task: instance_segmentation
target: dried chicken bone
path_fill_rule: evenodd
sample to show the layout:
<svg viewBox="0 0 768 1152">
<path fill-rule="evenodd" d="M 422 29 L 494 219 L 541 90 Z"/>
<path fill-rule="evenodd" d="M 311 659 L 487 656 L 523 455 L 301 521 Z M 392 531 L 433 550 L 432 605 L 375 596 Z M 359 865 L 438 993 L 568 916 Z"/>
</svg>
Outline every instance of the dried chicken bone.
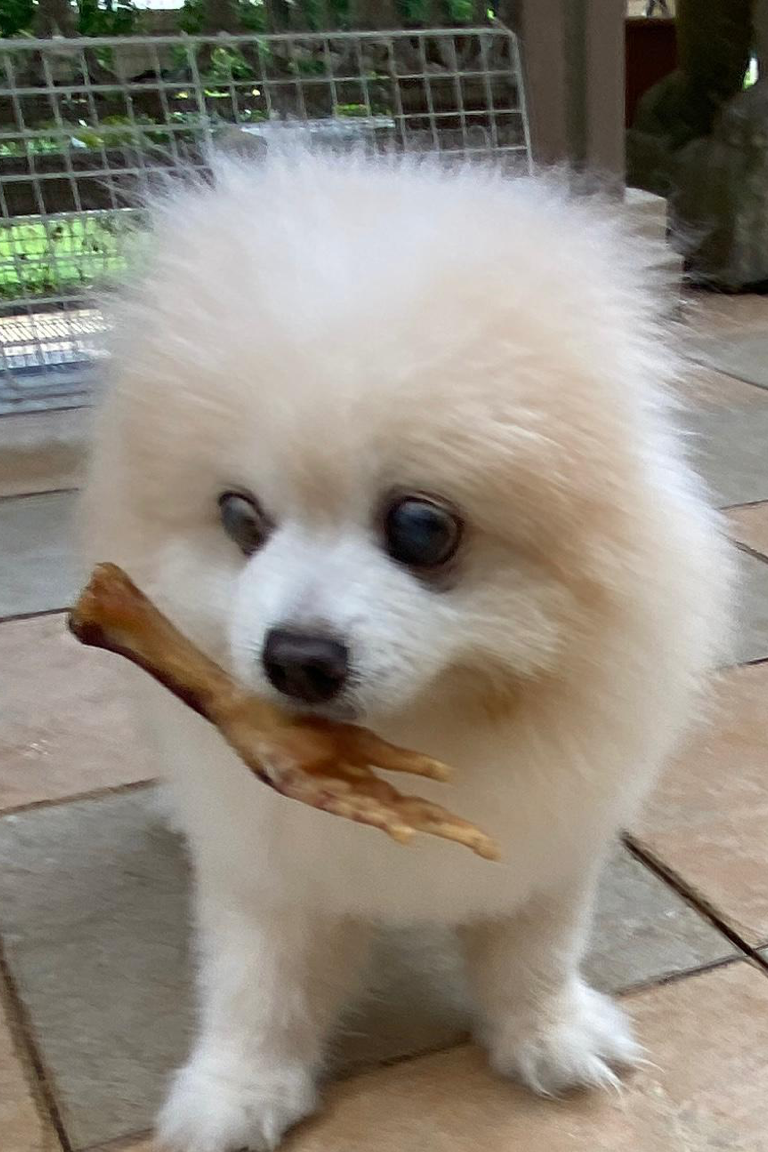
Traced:
<svg viewBox="0 0 768 1152">
<path fill-rule="evenodd" d="M 498 851 L 492 840 L 473 825 L 425 799 L 402 794 L 372 771 L 374 767 L 441 780 L 448 778 L 448 768 L 429 757 L 395 747 L 363 728 L 314 718 L 294 716 L 246 692 L 228 673 L 185 638 L 115 564 L 98 564 L 69 617 L 69 628 L 82 643 L 120 654 L 147 672 L 214 725 L 255 776 L 283 795 L 327 812 L 379 828 L 403 843 L 419 830 L 465 845 L 484 858 L 497 859 Z"/>
</svg>

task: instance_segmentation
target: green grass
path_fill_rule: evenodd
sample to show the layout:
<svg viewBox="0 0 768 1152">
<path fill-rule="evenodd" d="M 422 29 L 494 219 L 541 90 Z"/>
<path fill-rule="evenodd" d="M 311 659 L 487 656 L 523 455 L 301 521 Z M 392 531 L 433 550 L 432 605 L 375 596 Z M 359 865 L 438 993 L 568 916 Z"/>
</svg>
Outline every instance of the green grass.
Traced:
<svg viewBox="0 0 768 1152">
<path fill-rule="evenodd" d="M 40 222 L 18 222 L 0 225 L 0 300 L 71 293 L 87 289 L 95 282 L 114 276 L 127 268 L 124 247 L 129 225 L 113 217 L 84 217 L 51 221 L 46 225 Z"/>
<path fill-rule="evenodd" d="M 215 112 L 209 117 L 203 117 L 197 112 L 172 112 L 170 116 L 171 129 L 150 117 L 138 115 L 131 119 L 124 115 L 104 115 L 97 128 L 84 120 L 63 121 L 60 125 L 50 121 L 40 121 L 35 124 L 36 131 L 46 134 L 34 137 L 3 140 L 0 144 L 0 157 L 19 157 L 42 154 L 63 154 L 70 148 L 116 148 L 124 146 L 143 148 L 168 145 L 172 136 L 180 143 L 193 143 L 198 137 L 201 129 L 212 121 L 215 130 Z M 206 97 L 230 100 L 229 92 L 206 91 Z M 242 119 L 247 122 L 265 118 L 265 114 L 243 112 Z"/>
</svg>

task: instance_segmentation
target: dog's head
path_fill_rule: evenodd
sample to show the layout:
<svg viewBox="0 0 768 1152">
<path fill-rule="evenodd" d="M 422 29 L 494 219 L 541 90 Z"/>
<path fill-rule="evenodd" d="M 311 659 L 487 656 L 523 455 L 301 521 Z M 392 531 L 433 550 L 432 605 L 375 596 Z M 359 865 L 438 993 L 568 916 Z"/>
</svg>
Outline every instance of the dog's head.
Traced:
<svg viewBox="0 0 768 1152">
<path fill-rule="evenodd" d="M 117 334 L 114 393 L 106 406 L 91 497 L 101 556 L 123 561 L 195 636 L 261 694 L 329 714 L 373 720 L 457 688 L 465 698 L 505 696 L 519 681 L 554 673 L 587 639 L 599 614 L 630 578 L 633 531 L 643 514 L 644 411 L 639 382 L 654 369 L 650 317 L 642 315 L 631 273 L 611 268 L 613 228 L 543 185 L 485 175 L 305 158 L 260 166 L 225 165 L 216 187 L 188 190 L 161 209 L 152 273 L 124 304 Z"/>
</svg>

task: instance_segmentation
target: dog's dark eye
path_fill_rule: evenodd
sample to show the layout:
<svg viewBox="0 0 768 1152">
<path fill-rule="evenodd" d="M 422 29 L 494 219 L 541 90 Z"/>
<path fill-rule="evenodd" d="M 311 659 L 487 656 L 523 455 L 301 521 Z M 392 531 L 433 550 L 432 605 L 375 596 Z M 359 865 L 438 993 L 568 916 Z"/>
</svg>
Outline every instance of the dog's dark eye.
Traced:
<svg viewBox="0 0 768 1152">
<path fill-rule="evenodd" d="M 251 555 L 263 544 L 271 531 L 272 525 L 254 498 L 237 492 L 226 492 L 221 494 L 218 501 L 221 520 L 225 530 L 245 555 Z"/>
<path fill-rule="evenodd" d="M 410 567 L 420 569 L 432 569 L 444 564 L 455 554 L 461 535 L 461 524 L 456 515 L 447 508 L 425 497 L 409 496 L 398 500 L 390 506 L 385 516 L 384 525 L 387 551 L 392 558 Z"/>
</svg>

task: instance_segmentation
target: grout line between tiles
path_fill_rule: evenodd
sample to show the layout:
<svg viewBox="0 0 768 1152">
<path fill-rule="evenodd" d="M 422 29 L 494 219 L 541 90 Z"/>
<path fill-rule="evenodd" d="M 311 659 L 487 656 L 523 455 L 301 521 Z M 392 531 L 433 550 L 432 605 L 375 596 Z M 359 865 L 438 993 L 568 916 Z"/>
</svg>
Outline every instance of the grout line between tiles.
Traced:
<svg viewBox="0 0 768 1152">
<path fill-rule="evenodd" d="M 761 956 L 757 948 L 751 946 L 727 922 L 706 897 L 698 893 L 674 870 L 652 851 L 641 844 L 632 834 L 624 833 L 623 842 L 632 855 L 655 875 L 675 891 L 690 906 L 702 916 L 744 956 L 761 969 L 764 973 L 768 974 L 768 960 Z"/>
<path fill-rule="evenodd" d="M 764 564 L 768 562 L 768 557 L 762 553 L 754 549 L 750 546 L 739 541 L 734 541 L 735 546 L 738 550 Z"/>
<path fill-rule="evenodd" d="M 705 367 L 711 372 L 716 372 L 722 376 L 728 377 L 729 380 L 738 380 L 739 384 L 748 384 L 752 388 L 756 388 L 760 392 L 768 392 L 768 385 L 762 384 L 755 384 L 755 380 L 749 380 L 745 377 L 740 375 L 736 372 L 732 372 L 719 366 L 706 358 L 701 358 L 701 353 L 694 355 L 692 351 L 687 351 L 683 354 L 692 364 L 696 364 L 700 367 Z"/>
<path fill-rule="evenodd" d="M 26 500 L 40 497 L 78 492 L 80 489 L 74 485 L 69 487 L 59 487 L 25 492 L 0 494 L 0 503 L 19 500 Z"/>
<path fill-rule="evenodd" d="M 29 1086 L 42 1120 L 52 1126 L 63 1152 L 73 1152 L 43 1058 L 34 1039 L 29 1014 L 18 989 L 6 957 L 3 944 L 0 938 L 0 979 L 8 1009 L 9 1025 L 13 1042 L 20 1058 L 33 1079 Z"/>
<path fill-rule="evenodd" d="M 694 967 L 681 969 L 634 983 L 610 993 L 614 997 L 622 999 L 627 998 L 661 987 L 680 982 L 688 978 L 706 974 L 735 963 L 742 964 L 748 959 L 743 954 L 731 954 Z"/>
<path fill-rule="evenodd" d="M 470 1035 L 466 1033 L 457 1036 L 454 1040 L 441 1044 L 366 1064 L 360 1065 L 338 1074 L 333 1075 L 327 1084 L 339 1084 L 361 1077 L 371 1076 L 381 1070 L 451 1051 L 468 1045 L 471 1041 Z M 135 1142 L 152 1137 L 152 1130 L 145 1130 L 119 1137 L 112 1141 L 98 1143 L 78 1151 L 81 1152 L 120 1152 L 124 1149 L 128 1152 Z"/>
<path fill-rule="evenodd" d="M 150 1140 L 154 1134 L 152 1128 L 115 1138 L 106 1142 L 100 1142 L 79 1150 L 79 1152 L 130 1152 L 138 1142 Z"/>
<path fill-rule="evenodd" d="M 387 1057 L 383 1059 L 362 1064 L 334 1074 L 330 1083 L 343 1083 L 361 1076 L 372 1074 L 382 1069 L 394 1067 L 424 1058 L 433 1056 L 465 1046 L 472 1042 L 471 1034 L 467 1032 L 460 1034 L 452 1040 L 426 1048 Z"/>
<path fill-rule="evenodd" d="M 49 616 L 66 614 L 69 610 L 69 606 L 47 609 L 4 615 L 0 616 L 0 625 L 16 621 L 21 621 L 35 619 Z"/>
<path fill-rule="evenodd" d="M 394 1067 L 464 1047 L 471 1043 L 469 1034 L 464 1034 L 447 1043 L 360 1066 L 340 1076 L 334 1076 L 333 1083 L 340 1083 L 360 1077 L 370 1076 L 383 1069 Z M 724 967 L 745 962 L 744 956 L 732 955 L 693 968 L 671 973 L 658 979 L 632 984 L 612 994 L 619 998 L 630 998 L 669 984 L 681 982 L 686 979 L 704 975 Z M 119 1137 L 107 1143 L 101 1143 L 84 1148 L 80 1152 L 129 1152 L 138 1142 L 151 1139 L 153 1131 L 149 1129 Z"/>
<path fill-rule="evenodd" d="M 146 789 L 157 783 L 156 778 L 148 778 L 143 780 L 131 781 L 121 784 L 97 788 L 54 798 L 43 798 L 0 809 L 0 821 L 6 817 L 18 815 L 43 808 L 57 807 L 82 801 L 94 800 Z"/>
<path fill-rule="evenodd" d="M 47 406 L 43 409 L 30 411 L 6 411 L 0 414 L 0 419 L 7 420 L 30 418 L 46 415 L 67 412 L 76 412 L 89 411 L 93 408 L 91 403 L 84 403 L 73 405 L 65 405 Z"/>
<path fill-rule="evenodd" d="M 759 657 L 733 665 L 725 666 L 721 671 L 731 671 L 740 668 L 759 666 L 768 663 L 768 656 L 764 657 Z"/>
<path fill-rule="evenodd" d="M 764 498 L 751 501 L 746 501 L 722 506 L 720 510 L 726 512 L 735 511 L 744 508 L 753 508 L 768 504 L 768 500 Z"/>
</svg>

